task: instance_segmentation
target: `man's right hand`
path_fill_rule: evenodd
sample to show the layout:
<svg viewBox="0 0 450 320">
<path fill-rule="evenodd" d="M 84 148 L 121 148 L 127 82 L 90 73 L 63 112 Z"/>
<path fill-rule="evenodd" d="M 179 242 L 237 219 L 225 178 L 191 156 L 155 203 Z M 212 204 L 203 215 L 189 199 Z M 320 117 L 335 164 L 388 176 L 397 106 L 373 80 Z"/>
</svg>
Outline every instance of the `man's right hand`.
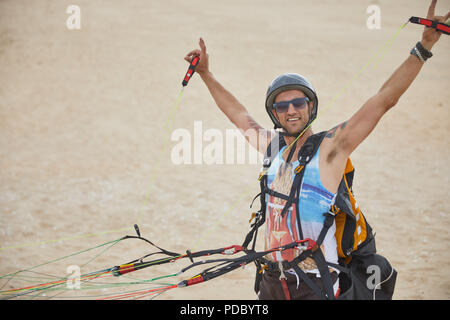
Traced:
<svg viewBox="0 0 450 320">
<path fill-rule="evenodd" d="M 206 47 L 203 39 L 201 38 L 200 37 L 199 43 L 200 49 L 195 49 L 191 51 L 186 55 L 184 59 L 188 62 L 191 63 L 192 59 L 196 56 L 199 56 L 200 60 L 197 66 L 196 67 L 195 71 L 201 76 L 208 73 L 209 71 L 209 56 L 206 51 Z"/>
<path fill-rule="evenodd" d="M 271 132 L 261 127 L 249 114 L 245 107 L 227 90 L 218 82 L 209 70 L 209 57 L 206 51 L 206 47 L 203 39 L 200 38 L 199 43 L 200 49 L 195 49 L 189 52 L 184 59 L 191 64 L 192 59 L 197 55 L 200 59 L 195 70 L 201 77 L 219 108 L 238 129 L 240 129 L 247 141 L 256 149 L 263 154 L 264 154 L 270 141 L 272 140 Z"/>
<path fill-rule="evenodd" d="M 433 28 L 425 27 L 422 35 L 422 39 L 421 42 L 425 49 L 429 50 L 430 52 L 433 46 L 439 39 L 442 33 L 438 31 Z M 431 4 L 428 10 L 427 17 L 426 16 L 427 19 L 442 23 L 445 23 L 446 21 L 450 16 L 450 12 L 449 12 L 444 16 L 435 16 L 435 9 L 437 1 L 438 0 L 432 0 Z"/>
</svg>

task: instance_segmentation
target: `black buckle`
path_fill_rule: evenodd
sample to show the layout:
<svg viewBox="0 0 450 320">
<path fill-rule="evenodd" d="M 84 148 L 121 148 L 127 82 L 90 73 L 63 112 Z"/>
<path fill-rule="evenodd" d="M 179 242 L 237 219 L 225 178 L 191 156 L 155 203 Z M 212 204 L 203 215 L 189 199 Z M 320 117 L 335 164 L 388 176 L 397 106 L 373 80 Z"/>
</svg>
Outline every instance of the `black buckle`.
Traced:
<svg viewBox="0 0 450 320">
<path fill-rule="evenodd" d="M 299 159 L 299 164 L 300 166 L 304 166 L 309 162 L 310 158 L 309 156 L 300 156 Z"/>
</svg>

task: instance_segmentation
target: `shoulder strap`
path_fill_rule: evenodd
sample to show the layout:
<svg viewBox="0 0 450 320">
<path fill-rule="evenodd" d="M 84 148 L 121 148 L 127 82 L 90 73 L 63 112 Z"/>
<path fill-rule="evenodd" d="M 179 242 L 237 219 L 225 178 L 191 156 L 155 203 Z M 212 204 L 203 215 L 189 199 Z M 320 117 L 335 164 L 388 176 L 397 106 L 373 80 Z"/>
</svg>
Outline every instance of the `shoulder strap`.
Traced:
<svg viewBox="0 0 450 320">
<path fill-rule="evenodd" d="M 258 228 L 265 223 L 265 209 L 266 207 L 265 194 L 271 192 L 267 187 L 267 171 L 270 167 L 274 159 L 277 155 L 280 149 L 286 144 L 282 135 L 278 133 L 274 137 L 269 144 L 264 156 L 263 161 L 263 166 L 259 178 L 261 192 L 253 199 L 252 204 L 255 199 L 259 196 L 261 206 L 259 211 L 254 214 L 255 222 L 251 226 L 252 229 L 250 231 L 246 236 L 242 245 L 246 250 L 248 250 L 248 246 L 253 239 L 253 242 L 251 250 L 254 251 L 256 243 Z M 276 193 L 275 196 L 283 196 L 280 194 Z"/>
<path fill-rule="evenodd" d="M 323 131 L 321 132 L 313 135 L 309 137 L 301 148 L 298 155 L 298 159 L 300 163 L 300 165 L 305 165 L 314 157 L 327 132 Z"/>
<path fill-rule="evenodd" d="M 319 147 L 327 132 L 328 131 L 322 131 L 309 137 L 301 148 L 298 155 L 298 160 L 305 165 L 310 161 L 317 151 Z M 273 160 L 281 149 L 286 145 L 283 135 L 277 132 L 277 135 L 273 138 L 269 144 L 264 157 L 263 164 L 263 168 L 269 168 Z"/>
<path fill-rule="evenodd" d="M 271 166 L 272 162 L 277 155 L 280 150 L 286 145 L 286 143 L 283 136 L 279 133 L 278 132 L 274 138 L 273 138 L 269 144 L 264 157 L 263 162 L 263 170 L 267 169 Z"/>
<path fill-rule="evenodd" d="M 326 132 L 325 131 L 313 135 L 309 137 L 299 151 L 298 158 L 299 162 L 299 166 L 295 170 L 295 176 L 292 185 L 290 193 L 284 208 L 281 213 L 283 217 L 287 211 L 295 200 L 297 195 L 299 195 L 304 173 L 304 168 L 311 160 L 317 151 L 322 141 L 325 136 Z M 297 216 L 298 223 L 300 222 Z M 301 230 L 300 226 L 298 230 Z"/>
</svg>

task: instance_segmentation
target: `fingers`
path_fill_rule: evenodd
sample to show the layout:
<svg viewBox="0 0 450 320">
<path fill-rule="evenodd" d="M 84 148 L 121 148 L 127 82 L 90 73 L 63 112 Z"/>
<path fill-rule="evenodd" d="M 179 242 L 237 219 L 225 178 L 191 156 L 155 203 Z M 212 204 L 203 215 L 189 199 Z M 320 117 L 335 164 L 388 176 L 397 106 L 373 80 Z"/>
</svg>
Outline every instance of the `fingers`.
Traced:
<svg viewBox="0 0 450 320">
<path fill-rule="evenodd" d="M 206 46 L 204 42 L 203 37 L 202 39 L 200 36 L 199 45 L 203 54 L 206 54 Z"/>
<path fill-rule="evenodd" d="M 199 49 L 195 49 L 191 51 L 184 57 L 185 60 L 190 63 L 192 60 L 194 56 L 200 56 L 201 51 Z"/>
<path fill-rule="evenodd" d="M 199 43 L 200 49 L 195 49 L 189 52 L 183 59 L 190 63 L 195 56 L 205 56 L 207 55 L 206 50 L 206 46 L 204 41 L 203 38 L 200 37 Z"/>
<path fill-rule="evenodd" d="M 431 19 L 432 21 L 434 19 L 435 9 L 437 1 L 438 0 L 432 0 L 432 1 L 428 10 L 427 17 L 427 19 Z"/>
<path fill-rule="evenodd" d="M 450 11 L 444 16 L 443 21 L 444 23 L 448 24 L 447 20 L 450 18 Z"/>
<path fill-rule="evenodd" d="M 195 49 L 191 51 L 185 56 L 199 55 L 200 54 L 200 50 L 199 49 Z"/>
</svg>

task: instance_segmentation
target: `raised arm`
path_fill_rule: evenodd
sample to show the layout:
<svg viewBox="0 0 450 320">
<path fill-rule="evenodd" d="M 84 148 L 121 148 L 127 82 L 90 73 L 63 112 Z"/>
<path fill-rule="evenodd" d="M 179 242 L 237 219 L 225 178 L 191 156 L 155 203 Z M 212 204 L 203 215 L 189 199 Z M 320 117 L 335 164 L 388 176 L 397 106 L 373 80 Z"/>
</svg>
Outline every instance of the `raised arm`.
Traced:
<svg viewBox="0 0 450 320">
<path fill-rule="evenodd" d="M 379 91 L 372 97 L 347 121 L 329 131 L 328 138 L 333 139 L 333 143 L 336 147 L 337 153 L 341 153 L 342 158 L 347 158 L 351 153 L 371 132 L 385 113 L 396 104 L 405 91 L 407 90 L 420 71 L 424 63 L 418 56 L 411 54 L 408 57 L 397 69 L 383 85 Z M 434 45 L 439 40 L 441 33 L 432 28 L 425 27 L 420 44 L 429 52 Z M 446 16 L 435 16 L 434 13 L 437 0 L 433 0 L 428 11 L 427 18 L 441 22 L 445 22 L 450 15 L 450 11 Z"/>
<path fill-rule="evenodd" d="M 250 115 L 245 107 L 226 89 L 220 83 L 209 70 L 209 56 L 206 51 L 206 47 L 203 39 L 201 37 L 199 41 L 200 50 L 198 49 L 193 50 L 186 55 L 185 60 L 189 62 L 196 56 L 200 56 L 200 61 L 196 68 L 196 71 L 201 77 L 219 108 L 237 128 L 241 130 L 247 140 L 251 145 L 262 153 L 264 153 L 270 140 L 270 132 L 259 125 Z"/>
</svg>

